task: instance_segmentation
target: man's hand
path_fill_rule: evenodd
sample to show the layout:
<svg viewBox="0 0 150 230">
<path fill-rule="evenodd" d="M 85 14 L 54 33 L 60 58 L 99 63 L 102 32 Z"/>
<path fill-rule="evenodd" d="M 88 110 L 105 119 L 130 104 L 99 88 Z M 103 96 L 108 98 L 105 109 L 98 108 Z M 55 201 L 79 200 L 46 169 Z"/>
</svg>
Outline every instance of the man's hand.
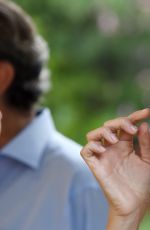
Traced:
<svg viewBox="0 0 150 230">
<path fill-rule="evenodd" d="M 150 117 L 150 109 L 146 109 L 135 112 L 128 117 L 123 117 L 113 120 L 106 122 L 103 127 L 101 127 L 96 130 L 92 131 L 87 135 L 88 143 L 82 150 L 81 154 L 95 176 L 102 188 L 109 202 L 111 209 L 116 216 L 125 217 L 130 216 L 135 213 L 141 213 L 141 218 L 146 209 L 150 202 L 150 133 L 149 128 L 147 123 L 142 123 L 139 127 L 135 126 L 137 122 L 141 121 L 149 117 Z M 133 135 L 137 135 L 138 137 L 140 152 L 137 153 L 135 149 L 133 143 Z"/>
</svg>

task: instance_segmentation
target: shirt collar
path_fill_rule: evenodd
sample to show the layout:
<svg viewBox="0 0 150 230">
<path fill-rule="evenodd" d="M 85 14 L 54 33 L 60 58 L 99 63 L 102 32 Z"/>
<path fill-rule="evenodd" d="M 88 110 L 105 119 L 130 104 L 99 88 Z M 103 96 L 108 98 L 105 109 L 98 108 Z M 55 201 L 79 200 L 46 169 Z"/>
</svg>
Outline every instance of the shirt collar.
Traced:
<svg viewBox="0 0 150 230">
<path fill-rule="evenodd" d="M 44 152 L 44 151 L 48 144 L 51 148 L 53 146 L 55 142 L 53 138 L 54 137 L 55 129 L 53 121 L 51 115 L 50 111 L 48 109 L 44 109 L 44 110 L 40 112 L 40 114 L 36 116 L 32 122 L 24 129 L 11 141 L 5 146 L 1 150 L 1 154 L 19 161 L 31 167 L 36 168 L 39 166 L 41 158 Z"/>
</svg>

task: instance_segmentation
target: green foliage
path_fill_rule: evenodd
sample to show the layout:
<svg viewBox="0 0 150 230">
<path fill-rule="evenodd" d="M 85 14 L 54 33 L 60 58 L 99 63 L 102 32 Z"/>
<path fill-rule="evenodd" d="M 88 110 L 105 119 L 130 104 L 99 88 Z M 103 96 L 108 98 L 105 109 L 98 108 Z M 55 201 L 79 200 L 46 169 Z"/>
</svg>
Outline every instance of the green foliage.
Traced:
<svg viewBox="0 0 150 230">
<path fill-rule="evenodd" d="M 81 143 L 85 143 L 85 134 L 88 130 L 96 127 L 100 125 L 106 120 L 121 114 L 127 114 L 133 110 L 147 106 L 149 104 L 148 97 L 148 92 L 140 86 L 141 76 L 146 83 L 148 76 L 142 75 L 143 71 L 150 68 L 150 48 L 149 44 L 150 38 L 149 21 L 150 17 L 143 6 L 137 4 L 141 1 L 135 0 L 131 1 L 113 0 L 98 1 L 98 0 L 36 0 L 14 0 L 18 3 L 32 16 L 38 26 L 38 30 L 45 38 L 48 42 L 51 50 L 50 68 L 52 73 L 53 90 L 46 96 L 44 105 L 49 106 L 52 110 L 57 126 L 60 131 Z"/>
</svg>

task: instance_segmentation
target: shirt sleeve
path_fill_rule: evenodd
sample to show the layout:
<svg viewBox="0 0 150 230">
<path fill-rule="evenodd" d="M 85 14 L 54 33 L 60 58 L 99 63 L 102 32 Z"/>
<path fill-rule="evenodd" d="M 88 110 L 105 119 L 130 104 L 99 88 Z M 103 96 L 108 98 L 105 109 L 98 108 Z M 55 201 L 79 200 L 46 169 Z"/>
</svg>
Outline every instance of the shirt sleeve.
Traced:
<svg viewBox="0 0 150 230">
<path fill-rule="evenodd" d="M 70 203 L 71 225 L 71 230 L 104 230 L 106 229 L 107 219 L 108 209 L 108 205 L 104 195 L 99 186 L 96 182 L 91 183 L 91 181 L 89 182 L 90 179 L 88 178 L 88 183 L 86 183 L 84 178 L 84 182 L 80 185 L 79 189 L 74 188 L 74 190 L 71 195 L 70 199 Z"/>
</svg>

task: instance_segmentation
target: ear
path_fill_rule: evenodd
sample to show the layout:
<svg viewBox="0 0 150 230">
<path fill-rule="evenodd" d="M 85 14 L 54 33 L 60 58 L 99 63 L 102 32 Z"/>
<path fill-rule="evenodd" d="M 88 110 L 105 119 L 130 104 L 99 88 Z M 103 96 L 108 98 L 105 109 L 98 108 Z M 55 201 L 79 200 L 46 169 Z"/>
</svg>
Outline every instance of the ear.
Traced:
<svg viewBox="0 0 150 230">
<path fill-rule="evenodd" d="M 0 61 L 0 95 L 3 95 L 7 90 L 11 84 L 14 78 L 15 72 L 15 70 L 12 64 L 6 61 Z"/>
</svg>

